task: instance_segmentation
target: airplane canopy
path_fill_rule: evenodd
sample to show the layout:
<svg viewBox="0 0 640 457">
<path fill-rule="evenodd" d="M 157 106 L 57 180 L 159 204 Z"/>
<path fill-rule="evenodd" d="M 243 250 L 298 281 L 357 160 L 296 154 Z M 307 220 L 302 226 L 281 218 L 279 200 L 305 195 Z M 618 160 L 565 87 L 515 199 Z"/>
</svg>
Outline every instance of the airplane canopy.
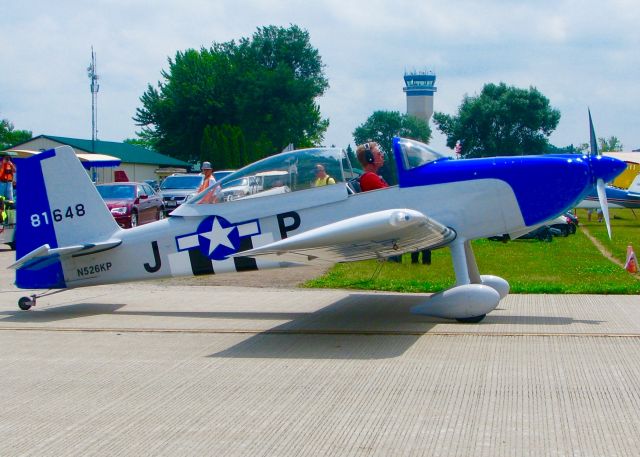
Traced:
<svg viewBox="0 0 640 457">
<path fill-rule="evenodd" d="M 253 198 L 299 191 L 316 187 L 344 183 L 347 177 L 355 176 L 345 152 L 338 148 L 313 148 L 286 152 L 268 157 L 245 167 L 227 176 L 185 203 L 185 205 L 220 203 L 241 199 Z"/>
</svg>

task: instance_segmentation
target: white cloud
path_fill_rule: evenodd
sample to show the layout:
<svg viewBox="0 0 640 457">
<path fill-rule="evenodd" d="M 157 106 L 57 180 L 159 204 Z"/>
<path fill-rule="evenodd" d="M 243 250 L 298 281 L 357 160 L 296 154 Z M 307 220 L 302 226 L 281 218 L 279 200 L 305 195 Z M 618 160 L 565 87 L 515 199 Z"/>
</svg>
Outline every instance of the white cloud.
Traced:
<svg viewBox="0 0 640 457">
<path fill-rule="evenodd" d="M 347 145 L 354 128 L 376 109 L 405 110 L 402 75 L 406 69 L 433 69 L 438 76 L 435 109 L 453 114 L 465 94 L 479 93 L 484 83 L 502 81 L 522 87 L 537 86 L 564 115 L 551 140 L 560 145 L 586 141 L 586 105 L 591 106 L 600 136 L 617 135 L 627 147 L 640 147 L 640 133 L 635 124 L 640 104 L 640 95 L 636 82 L 640 59 L 640 38 L 635 30 L 640 19 L 640 7 L 632 0 L 602 2 L 573 0 L 513 2 L 505 0 L 448 2 L 444 0 L 387 2 L 379 0 L 350 2 L 327 0 L 321 2 L 248 0 L 193 0 L 171 1 L 100 0 L 92 2 L 27 0 L 7 3 L 0 18 L 0 116 L 8 118 L 19 128 L 45 133 L 86 138 L 90 136 L 90 94 L 86 68 L 89 64 L 91 44 L 97 52 L 101 87 L 99 97 L 100 137 L 111 141 L 133 136 L 136 128 L 131 118 L 148 83 L 155 84 L 175 51 L 199 47 L 251 35 L 258 26 L 296 24 L 308 30 L 323 59 L 331 87 L 319 101 L 323 115 L 332 121 L 325 144 Z"/>
</svg>

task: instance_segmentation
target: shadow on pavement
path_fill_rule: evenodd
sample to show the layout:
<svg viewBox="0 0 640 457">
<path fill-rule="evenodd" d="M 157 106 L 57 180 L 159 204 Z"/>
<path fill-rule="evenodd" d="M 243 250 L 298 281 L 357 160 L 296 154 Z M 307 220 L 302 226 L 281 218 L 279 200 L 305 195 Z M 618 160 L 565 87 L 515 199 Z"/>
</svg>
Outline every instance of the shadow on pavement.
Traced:
<svg viewBox="0 0 640 457">
<path fill-rule="evenodd" d="M 577 324 L 599 325 L 605 322 L 600 320 L 593 320 L 575 319 L 571 317 L 555 316 L 542 316 L 520 315 L 501 315 L 489 314 L 480 325 L 485 324 L 512 325 L 544 325 L 563 326 Z"/>
<path fill-rule="evenodd" d="M 423 295 L 377 294 L 362 294 L 354 293 L 318 310 L 308 312 L 212 311 L 185 311 L 127 310 L 124 304 L 82 303 L 39 309 L 35 312 L 13 311 L 0 312 L 0 323 L 46 323 L 97 315 L 136 316 L 220 320 L 211 325 L 211 333 L 237 333 L 256 331 L 254 327 L 225 325 L 224 320 L 262 320 L 287 321 L 248 337 L 238 344 L 209 356 L 217 358 L 282 358 L 337 359 L 382 359 L 398 357 L 406 352 L 421 336 L 430 332 L 437 324 L 452 324 L 449 320 L 412 315 L 409 308 L 421 303 L 427 298 Z M 487 337 L 493 334 L 474 331 L 486 325 L 513 325 L 566 326 L 574 324 L 600 325 L 603 321 L 593 320 L 576 320 L 570 317 L 548 316 L 503 315 L 498 313 L 490 315 L 480 324 L 457 324 L 452 333 L 471 333 Z"/>
<path fill-rule="evenodd" d="M 0 312 L 0 316 L 7 316 L 0 318 L 1 323 L 13 322 L 28 323 L 45 323 L 98 315 L 113 314 L 126 305 L 122 304 L 86 303 L 78 303 L 78 304 L 55 306 L 44 308 L 37 308 L 33 311 L 23 311 L 18 309 L 9 311 Z"/>
</svg>

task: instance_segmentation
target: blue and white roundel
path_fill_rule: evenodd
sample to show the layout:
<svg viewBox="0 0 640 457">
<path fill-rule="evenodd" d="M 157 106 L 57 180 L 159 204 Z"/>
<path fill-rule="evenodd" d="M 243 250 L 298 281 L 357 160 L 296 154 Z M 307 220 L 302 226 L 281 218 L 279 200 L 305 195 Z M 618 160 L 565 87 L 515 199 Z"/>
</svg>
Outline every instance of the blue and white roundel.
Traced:
<svg viewBox="0 0 640 457">
<path fill-rule="evenodd" d="M 197 230 L 199 241 L 199 248 L 204 255 L 214 260 L 222 260 L 238 251 L 240 243 L 238 227 L 223 218 L 219 216 L 213 216 L 205 219 L 199 225 Z"/>
<path fill-rule="evenodd" d="M 237 252 L 240 248 L 242 238 L 260 234 L 259 224 L 257 220 L 248 221 L 237 224 L 232 223 L 220 216 L 211 216 L 206 218 L 199 224 L 196 232 L 189 234 L 176 237 L 178 251 L 183 251 L 197 248 L 207 257 L 213 260 L 224 260 Z"/>
</svg>

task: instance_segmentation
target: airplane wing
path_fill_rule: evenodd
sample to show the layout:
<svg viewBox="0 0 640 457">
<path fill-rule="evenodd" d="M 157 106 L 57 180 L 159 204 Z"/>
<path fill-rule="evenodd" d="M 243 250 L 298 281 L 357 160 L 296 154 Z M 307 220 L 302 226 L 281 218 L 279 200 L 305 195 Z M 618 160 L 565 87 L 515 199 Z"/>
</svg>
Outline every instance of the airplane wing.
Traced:
<svg viewBox="0 0 640 457">
<path fill-rule="evenodd" d="M 298 263 L 331 263 L 388 257 L 418 250 L 440 247 L 449 243 L 455 239 L 456 232 L 417 211 L 408 209 L 393 209 L 362 215 L 320 227 L 259 247 L 238 253 L 233 257 L 260 257 L 278 261 L 286 261 Z"/>
<path fill-rule="evenodd" d="M 90 243 L 59 248 L 51 248 L 49 244 L 45 244 L 25 255 L 9 266 L 8 268 L 18 270 L 39 270 L 61 258 L 68 257 L 77 257 L 85 255 L 93 254 L 115 248 L 121 244 L 121 240 L 114 239 L 96 243 Z"/>
</svg>

